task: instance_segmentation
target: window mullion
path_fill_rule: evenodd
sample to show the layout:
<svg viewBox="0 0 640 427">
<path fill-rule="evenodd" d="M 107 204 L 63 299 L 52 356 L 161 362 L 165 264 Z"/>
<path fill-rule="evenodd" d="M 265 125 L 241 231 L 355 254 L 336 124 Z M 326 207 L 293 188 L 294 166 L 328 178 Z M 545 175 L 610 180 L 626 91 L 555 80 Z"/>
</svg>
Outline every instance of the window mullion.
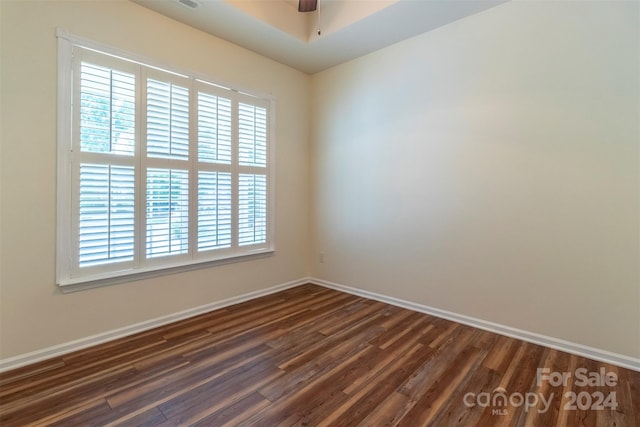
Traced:
<svg viewBox="0 0 640 427">
<path fill-rule="evenodd" d="M 198 155 L 198 129 L 197 92 L 194 78 L 190 79 L 189 92 L 189 154 L 188 169 L 189 167 L 188 215 L 189 229 L 188 227 L 189 252 L 191 259 L 195 259 L 197 255 L 198 223 L 198 172 L 199 168 Z"/>
<path fill-rule="evenodd" d="M 137 147 L 138 162 L 137 175 L 138 188 L 136 203 L 136 224 L 137 226 L 135 239 L 136 241 L 136 266 L 144 266 L 146 263 L 146 230 L 147 226 L 146 221 L 147 165 L 147 107 L 147 75 L 145 67 L 140 66 L 138 90 L 139 95 L 137 109 L 140 126 L 138 132 L 139 143 Z"/>
<path fill-rule="evenodd" d="M 232 134 L 231 139 L 232 143 L 231 156 L 231 171 L 232 195 L 231 208 L 232 212 L 231 219 L 231 247 L 233 251 L 237 251 L 239 246 L 239 159 L 239 114 L 238 107 L 239 103 L 237 93 L 233 92 L 231 97 L 232 103 L 231 121 L 232 123 Z"/>
</svg>

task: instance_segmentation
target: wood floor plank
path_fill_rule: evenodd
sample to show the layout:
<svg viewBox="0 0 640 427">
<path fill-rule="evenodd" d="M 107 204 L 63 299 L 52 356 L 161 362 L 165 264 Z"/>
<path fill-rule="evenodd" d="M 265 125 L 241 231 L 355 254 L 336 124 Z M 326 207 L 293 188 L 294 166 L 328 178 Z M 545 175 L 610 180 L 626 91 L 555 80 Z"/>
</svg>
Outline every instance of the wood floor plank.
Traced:
<svg viewBox="0 0 640 427">
<path fill-rule="evenodd" d="M 374 380 L 369 382 L 359 389 L 354 391 L 347 402 L 332 414 L 331 418 L 327 417 L 320 425 L 328 425 L 334 423 L 338 425 L 356 425 L 363 421 L 375 408 L 385 400 L 388 395 L 393 393 L 402 382 L 430 356 L 432 350 L 417 342 L 403 354 L 399 353 L 385 369 L 381 370 Z"/>
<path fill-rule="evenodd" d="M 349 395 L 353 395 L 367 385 L 375 383 L 375 379 L 390 366 L 400 357 L 419 345 L 423 346 L 422 354 L 429 354 L 433 353 L 432 349 L 419 343 L 419 336 L 414 336 L 402 341 L 397 341 L 385 349 L 380 351 L 380 356 L 372 361 L 367 372 L 355 378 L 343 391 Z"/>
<path fill-rule="evenodd" d="M 519 347 L 520 343 L 518 340 L 504 336 L 499 336 L 495 341 L 491 347 L 491 350 L 484 362 L 483 365 L 488 368 L 498 372 L 504 372 L 514 356 Z"/>
<path fill-rule="evenodd" d="M 464 381 L 467 374 L 476 364 L 481 351 L 472 347 L 464 349 L 448 366 L 439 380 L 434 382 L 432 386 L 425 392 L 407 414 L 399 421 L 398 425 L 403 426 L 425 426 L 430 424 L 447 402 L 451 390 Z"/>
<path fill-rule="evenodd" d="M 270 349 L 262 345 L 243 350 L 239 354 L 223 355 L 203 360 L 199 362 L 190 364 L 182 369 L 173 371 L 163 377 L 157 378 L 143 385 L 136 385 L 104 397 L 111 407 L 127 406 L 133 409 L 160 404 L 174 397 L 224 374 L 240 365 L 254 360 L 258 360 L 268 355 Z"/>
<path fill-rule="evenodd" d="M 565 410 L 566 406 L 569 402 L 567 394 L 572 391 L 573 384 L 573 380 L 571 379 L 565 382 L 562 387 L 562 398 L 560 402 L 560 410 L 558 416 L 556 425 L 560 426 L 569 425 L 576 425 L 576 420 L 575 418 L 576 412 L 574 411 Z M 564 372 L 574 373 L 580 358 L 574 355 L 569 355 L 568 369 Z"/>
<path fill-rule="evenodd" d="M 548 381 L 540 381 L 539 385 L 537 379 L 535 387 L 530 390 L 539 396 L 543 396 L 547 400 L 544 402 L 540 401 L 537 405 L 522 413 L 520 424 L 525 426 L 548 425 L 556 425 L 561 408 L 562 398 L 564 387 L 561 383 L 553 385 Z M 550 372 L 558 372 L 562 373 L 569 372 L 569 355 L 563 352 L 552 349 L 547 349 L 544 362 L 541 364 L 548 368 Z"/>
<path fill-rule="evenodd" d="M 13 390 L 7 387 L 10 383 L 27 378 L 33 378 L 39 375 L 39 374 L 48 375 L 49 372 L 65 367 L 66 365 L 64 361 L 60 356 L 52 359 L 47 360 L 22 367 L 3 373 L 0 379 L 0 393 L 1 393 Z"/>
<path fill-rule="evenodd" d="M 306 284 L 89 348 L 0 374 L 0 424 L 4 427 L 45 426 L 217 426 L 435 426 L 525 427 L 605 426 L 637 427 L 640 423 L 640 373 L 473 328 L 458 323 L 314 285 Z M 485 393 L 490 399 L 498 393 L 548 397 L 550 404 L 545 412 L 510 402 L 482 405 L 478 396 Z M 570 394 L 594 395 L 615 393 L 617 407 L 598 410 L 588 407 L 570 409 Z M 580 367 L 587 372 L 613 371 L 619 379 L 615 386 L 577 385 L 575 374 Z M 546 373 L 571 374 L 565 385 L 539 381 L 537 370 L 544 368 Z"/>
<path fill-rule="evenodd" d="M 54 417 L 70 408 L 74 409 L 87 405 L 105 394 L 105 388 L 114 381 L 127 380 L 133 371 L 133 367 L 126 365 L 99 371 L 81 380 L 77 379 L 72 383 L 66 383 L 60 386 L 52 386 L 50 392 L 41 391 L 33 395 L 26 394 L 20 399 L 13 399 L 6 403 L 2 399 L 2 409 L 0 417 L 0 425 L 10 422 L 22 424 L 46 417 Z M 29 411 L 34 405 L 39 408 L 39 412 Z"/>
<path fill-rule="evenodd" d="M 379 316 L 379 309 L 372 309 L 368 308 L 363 310 L 357 318 L 352 318 L 353 322 L 342 324 L 340 329 L 336 329 L 334 334 L 329 336 L 324 340 L 310 347 L 303 353 L 299 354 L 279 365 L 280 368 L 285 370 L 294 369 L 323 354 L 343 342 L 350 341 L 353 337 L 374 326 Z"/>
<path fill-rule="evenodd" d="M 640 375 L 636 372 L 626 370 L 627 376 L 627 385 L 628 393 L 620 393 L 624 396 L 626 395 L 631 397 L 631 402 L 622 400 L 618 400 L 618 404 L 623 408 L 630 408 L 625 410 L 625 414 L 630 415 L 632 412 L 633 416 L 629 416 L 630 421 L 635 419 L 636 425 L 640 424 L 640 397 Z M 618 388 L 614 389 L 617 393 Z"/>
<path fill-rule="evenodd" d="M 158 406 L 165 417 L 177 425 L 191 425 L 215 413 L 220 410 L 234 405 L 249 394 L 250 387 L 259 387 L 284 373 L 272 365 L 257 361 L 252 364 L 240 366 L 226 375 L 192 389 L 185 393 Z"/>
<path fill-rule="evenodd" d="M 343 401 L 346 396 L 341 390 L 348 382 L 354 361 L 366 358 L 375 348 L 370 346 L 362 349 L 357 353 L 353 355 L 343 364 L 339 364 L 325 371 L 322 377 L 315 377 L 309 382 L 278 399 L 262 411 L 243 421 L 240 425 L 245 426 L 259 425 L 274 426 L 284 422 L 290 422 L 295 423 L 300 417 L 298 412 L 313 409 L 318 412 L 324 414 L 327 408 L 327 400 L 334 403 Z"/>
<path fill-rule="evenodd" d="M 193 427 L 229 426 L 237 426 L 241 421 L 267 407 L 272 403 L 258 393 L 252 392 L 237 402 L 217 411 L 195 423 L 192 424 Z"/>
<path fill-rule="evenodd" d="M 357 425 L 362 427 L 373 426 L 379 426 L 396 425 L 396 414 L 400 413 L 409 405 L 409 398 L 406 396 L 395 391 L 393 391 L 380 403 L 359 423 Z"/>
<path fill-rule="evenodd" d="M 129 417 L 124 417 L 118 422 L 114 424 L 114 426 L 121 427 L 153 427 L 158 425 L 166 421 L 166 419 L 159 409 L 155 408 L 151 408 L 151 409 L 145 412 Z"/>
<path fill-rule="evenodd" d="M 451 395 L 447 403 L 440 412 L 439 416 L 434 420 L 434 424 L 441 425 L 461 425 L 466 426 L 483 425 L 479 421 L 485 414 L 490 413 L 492 408 L 486 408 L 478 404 L 476 397 L 482 393 L 488 393 L 491 395 L 500 381 L 500 374 L 481 365 L 480 365 L 468 381 L 462 387 L 458 387 L 457 391 Z M 473 398 L 471 401 L 468 392 L 472 394 Z M 471 402 L 474 406 L 469 405 L 465 402 Z"/>
</svg>

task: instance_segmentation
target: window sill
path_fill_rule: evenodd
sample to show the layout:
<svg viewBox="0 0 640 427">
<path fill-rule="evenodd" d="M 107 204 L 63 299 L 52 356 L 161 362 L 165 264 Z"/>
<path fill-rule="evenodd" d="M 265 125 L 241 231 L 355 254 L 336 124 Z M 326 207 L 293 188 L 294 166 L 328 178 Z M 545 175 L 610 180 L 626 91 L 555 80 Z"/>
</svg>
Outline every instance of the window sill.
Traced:
<svg viewBox="0 0 640 427">
<path fill-rule="evenodd" d="M 216 266 L 226 264 L 252 260 L 271 256 L 276 252 L 272 249 L 263 249 L 249 254 L 233 256 L 211 260 L 200 260 L 189 263 L 183 263 L 173 266 L 160 266 L 146 269 L 130 270 L 124 270 L 124 271 L 78 278 L 70 278 L 61 280 L 57 283 L 63 293 L 68 293 L 106 286 L 129 282 L 173 274 Z"/>
</svg>

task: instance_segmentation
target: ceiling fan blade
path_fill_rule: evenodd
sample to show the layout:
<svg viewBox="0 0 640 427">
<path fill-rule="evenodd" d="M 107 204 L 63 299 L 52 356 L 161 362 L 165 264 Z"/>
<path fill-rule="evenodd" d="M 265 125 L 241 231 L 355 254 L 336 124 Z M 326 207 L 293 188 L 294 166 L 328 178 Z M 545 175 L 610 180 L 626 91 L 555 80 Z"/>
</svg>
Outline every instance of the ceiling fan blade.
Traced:
<svg viewBox="0 0 640 427">
<path fill-rule="evenodd" d="M 299 0 L 298 9 L 299 12 L 308 12 L 315 11 L 317 8 L 317 0 Z"/>
</svg>

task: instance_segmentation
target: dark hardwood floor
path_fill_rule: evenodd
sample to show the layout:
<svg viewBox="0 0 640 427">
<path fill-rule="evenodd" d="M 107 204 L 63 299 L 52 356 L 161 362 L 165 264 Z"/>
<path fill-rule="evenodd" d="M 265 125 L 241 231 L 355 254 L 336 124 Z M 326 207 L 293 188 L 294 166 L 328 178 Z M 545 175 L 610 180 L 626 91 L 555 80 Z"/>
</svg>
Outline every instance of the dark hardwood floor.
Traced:
<svg viewBox="0 0 640 427">
<path fill-rule="evenodd" d="M 313 285 L 305 285 L 26 367 L 0 374 L 0 426 L 172 426 L 183 425 L 206 426 L 317 426 L 381 426 L 385 425 L 418 426 L 640 426 L 640 373 L 635 372 L 422 314 Z M 537 368 L 548 369 L 543 379 Z"/>
</svg>

